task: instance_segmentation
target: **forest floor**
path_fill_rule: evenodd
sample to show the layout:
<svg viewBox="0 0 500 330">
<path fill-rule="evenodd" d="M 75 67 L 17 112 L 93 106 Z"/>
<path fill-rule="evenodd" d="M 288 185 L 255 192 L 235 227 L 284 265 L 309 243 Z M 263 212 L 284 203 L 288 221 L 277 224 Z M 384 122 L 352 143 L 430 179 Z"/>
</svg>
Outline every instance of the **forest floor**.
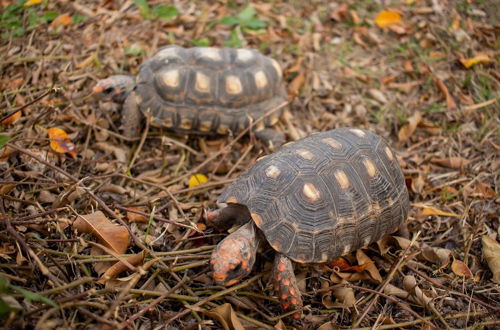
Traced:
<svg viewBox="0 0 500 330">
<path fill-rule="evenodd" d="M 139 0 L 65 1 L 0 1 L 0 318 L 5 328 L 67 329 L 72 328 L 223 328 L 384 329 L 400 328 L 421 329 L 491 329 L 500 327 L 500 248 L 499 241 L 500 187 L 500 71 L 500 5 L 496 1 L 463 0 L 261 1 L 248 5 L 241 1 L 177 1 L 167 2 Z M 384 137 L 395 150 L 409 189 L 411 206 L 408 220 L 400 231 L 330 264 L 297 266 L 295 270 L 304 299 L 303 317 L 297 321 L 284 314 L 269 282 L 273 253 L 269 247 L 260 252 L 252 273 L 241 283 L 228 288 L 213 284 L 208 263 L 212 249 L 228 233 L 216 231 L 204 221 L 206 212 L 215 209 L 218 195 L 239 175 L 271 150 L 250 135 L 222 137 L 181 136 L 145 124 L 142 137 L 130 142 L 121 135 L 119 106 L 95 99 L 90 93 L 98 80 L 117 73 L 137 74 L 140 65 L 165 45 L 185 46 L 252 47 L 277 60 L 282 67 L 291 109 L 277 125 L 290 142 L 319 131 L 348 126 L 369 129 Z"/>
</svg>

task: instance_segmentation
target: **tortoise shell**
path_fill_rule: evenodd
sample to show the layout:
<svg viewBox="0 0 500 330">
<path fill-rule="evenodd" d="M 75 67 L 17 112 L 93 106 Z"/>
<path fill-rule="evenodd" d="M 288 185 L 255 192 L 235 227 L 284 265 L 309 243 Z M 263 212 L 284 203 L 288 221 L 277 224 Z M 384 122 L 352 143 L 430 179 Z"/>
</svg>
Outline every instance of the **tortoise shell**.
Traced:
<svg viewBox="0 0 500 330">
<path fill-rule="evenodd" d="M 369 244 L 394 231 L 406 218 L 409 207 L 409 198 L 403 175 L 394 153 L 388 145 L 380 136 L 365 130 L 349 128 L 342 128 L 319 133 L 295 142 L 290 142 L 274 153 L 261 159 L 228 187 L 219 198 L 219 203 L 236 203 L 246 205 L 254 222 L 261 230 L 270 244 L 275 250 L 300 263 L 319 263 L 334 260 L 340 256 Z"/>
<path fill-rule="evenodd" d="M 137 103 L 143 113 L 150 109 L 153 124 L 184 133 L 215 134 L 225 134 L 240 131 L 249 126 L 250 121 L 261 117 L 270 110 L 282 104 L 287 99 L 280 66 L 276 61 L 252 49 L 211 48 L 207 47 L 184 48 L 176 46 L 169 46 L 162 49 L 150 59 L 141 65 L 136 82 Z M 265 118 L 260 128 L 271 126 L 278 121 L 281 111 L 277 111 Z"/>
</svg>

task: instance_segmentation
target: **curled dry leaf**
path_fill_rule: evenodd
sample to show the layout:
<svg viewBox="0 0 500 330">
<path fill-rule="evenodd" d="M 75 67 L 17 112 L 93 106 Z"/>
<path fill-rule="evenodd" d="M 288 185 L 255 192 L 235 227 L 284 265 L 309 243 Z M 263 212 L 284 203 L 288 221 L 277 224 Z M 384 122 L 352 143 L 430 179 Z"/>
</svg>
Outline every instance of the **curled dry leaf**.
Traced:
<svg viewBox="0 0 500 330">
<path fill-rule="evenodd" d="M 472 195 L 475 196 L 491 199 L 496 197 L 496 193 L 495 192 L 491 187 L 490 185 L 480 182 L 479 182 L 475 184 L 474 191 Z"/>
<path fill-rule="evenodd" d="M 339 257 L 339 258 L 329 263 L 330 267 L 336 268 L 341 271 L 345 271 L 362 272 L 365 270 L 369 263 L 373 263 L 373 261 L 371 261 L 368 257 L 368 262 L 364 263 L 359 263 L 358 265 L 352 266 L 350 264 L 345 258 L 341 257 Z"/>
<path fill-rule="evenodd" d="M 385 11 L 382 11 L 376 16 L 375 21 L 376 25 L 382 28 L 398 23 L 401 19 L 401 15 L 397 12 L 387 10 L 383 10 Z"/>
<path fill-rule="evenodd" d="M 385 286 L 383 291 L 387 294 L 393 296 L 395 296 L 401 298 L 407 298 L 409 294 L 408 292 L 404 290 L 389 283 Z"/>
<path fill-rule="evenodd" d="M 53 27 L 64 26 L 66 26 L 72 23 L 73 21 L 72 17 L 67 13 L 63 13 L 58 16 L 52 21 L 50 25 Z"/>
<path fill-rule="evenodd" d="M 416 216 L 419 217 L 430 215 L 448 216 L 453 217 L 459 217 L 460 215 L 450 212 L 443 211 L 436 208 L 424 206 L 422 211 Z M 414 206 L 418 206 L 420 205 L 416 205 Z"/>
<path fill-rule="evenodd" d="M 65 131 L 59 128 L 51 128 L 47 130 L 50 141 L 50 145 L 52 149 L 56 152 L 61 153 L 66 153 L 70 154 L 74 158 L 76 158 L 76 150 L 75 145 L 70 141 L 69 137 Z"/>
<path fill-rule="evenodd" d="M 97 283 L 100 284 L 104 284 L 111 279 L 114 279 L 123 272 L 130 269 L 128 265 L 122 260 L 120 260 L 106 270 Z M 133 266 L 138 266 L 143 264 L 145 254 L 143 250 L 139 253 L 123 259 Z"/>
<path fill-rule="evenodd" d="M 348 8 L 347 4 L 343 3 L 345 4 L 340 4 L 339 6 L 332 10 L 331 14 L 330 12 L 330 17 L 334 20 L 338 22 L 340 22 L 344 20 L 348 17 L 348 12 L 349 8 Z"/>
<path fill-rule="evenodd" d="M 245 329 L 241 323 L 239 319 L 229 303 L 224 304 L 219 306 L 211 310 L 200 309 L 200 311 L 210 317 L 219 321 L 225 330 L 243 330 Z"/>
<path fill-rule="evenodd" d="M 426 307 L 430 306 L 432 299 L 426 296 L 424 292 L 417 286 L 415 277 L 411 275 L 408 275 L 404 277 L 403 282 L 403 287 L 411 296 L 415 301 L 425 307 Z"/>
<path fill-rule="evenodd" d="M 118 254 L 123 254 L 127 249 L 129 245 L 129 231 L 123 226 L 114 225 L 100 210 L 91 214 L 78 216 L 73 225 L 74 228 L 81 232 L 95 235 L 103 245 L 111 249 Z"/>
<path fill-rule="evenodd" d="M 487 262 L 490 269 L 493 274 L 492 281 L 500 285 L 500 244 L 494 239 L 484 235 L 482 238 L 482 249 L 483 255 Z"/>
<path fill-rule="evenodd" d="M 432 158 L 431 161 L 432 163 L 445 167 L 453 169 L 459 169 L 466 166 L 472 162 L 472 160 L 468 160 L 464 158 L 460 157 L 450 157 L 448 158 Z"/>
<path fill-rule="evenodd" d="M 306 79 L 306 75 L 304 70 L 300 70 L 298 74 L 292 81 L 288 86 L 288 93 L 290 97 L 294 97 L 298 94 L 299 90 L 304 84 Z"/>
<path fill-rule="evenodd" d="M 327 308 L 336 308 L 334 307 L 349 308 L 354 306 L 356 301 L 353 289 L 348 287 L 338 287 L 331 290 L 331 295 L 327 293 L 327 294 L 323 295 L 322 300 L 323 305 Z M 345 280 L 342 280 L 341 284 L 345 284 L 349 283 Z M 336 298 L 334 302 L 331 300 L 332 296 Z"/>
<path fill-rule="evenodd" d="M 421 120 L 422 120 L 422 116 L 420 112 L 416 111 L 408 120 L 408 123 L 402 126 L 399 131 L 398 136 L 399 141 L 404 142 L 406 141 L 412 136 Z"/>
<path fill-rule="evenodd" d="M 446 267 L 449 263 L 451 252 L 450 250 L 442 248 L 434 248 L 424 243 L 421 250 L 423 258 L 430 262 L 435 263 L 440 265 L 440 269 Z"/>
<path fill-rule="evenodd" d="M 472 58 L 463 59 L 459 59 L 459 62 L 466 68 L 470 68 L 475 65 L 478 64 L 487 64 L 491 62 L 491 60 L 487 55 L 483 54 L 480 54 Z"/>
<path fill-rule="evenodd" d="M 366 265 L 365 268 L 372 278 L 374 280 L 380 283 L 382 282 L 382 278 L 374 262 L 360 249 L 359 248 L 356 252 L 356 258 L 358 262 L 358 264 L 362 265 Z"/>
<path fill-rule="evenodd" d="M 452 263 L 451 266 L 452 272 L 459 276 L 468 278 L 472 278 L 472 273 L 466 264 L 462 261 L 454 258 Z"/>
<path fill-rule="evenodd" d="M 126 213 L 128 218 L 129 222 L 143 223 L 147 223 L 148 222 L 148 218 L 146 216 L 132 212 L 127 211 Z M 130 206 L 129 209 L 144 212 L 138 207 L 137 207 Z"/>
<path fill-rule="evenodd" d="M 1 124 L 4 126 L 8 126 L 15 123 L 21 116 L 22 112 L 20 110 L 13 113 L 9 116 L 3 120 L 2 120 Z"/>
</svg>

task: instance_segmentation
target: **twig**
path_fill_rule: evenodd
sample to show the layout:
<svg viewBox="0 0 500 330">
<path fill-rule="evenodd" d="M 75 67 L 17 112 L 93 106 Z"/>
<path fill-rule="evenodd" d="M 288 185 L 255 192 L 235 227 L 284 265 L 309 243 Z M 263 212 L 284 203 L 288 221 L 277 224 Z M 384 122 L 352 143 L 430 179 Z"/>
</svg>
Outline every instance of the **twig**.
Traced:
<svg viewBox="0 0 500 330">
<path fill-rule="evenodd" d="M 26 108 L 39 101 L 49 94 L 55 90 L 52 88 L 51 88 L 45 92 L 41 95 L 33 100 L 13 110 L 9 113 L 0 118 L 0 123 L 4 121 L 6 119 L 18 112 Z"/>
</svg>

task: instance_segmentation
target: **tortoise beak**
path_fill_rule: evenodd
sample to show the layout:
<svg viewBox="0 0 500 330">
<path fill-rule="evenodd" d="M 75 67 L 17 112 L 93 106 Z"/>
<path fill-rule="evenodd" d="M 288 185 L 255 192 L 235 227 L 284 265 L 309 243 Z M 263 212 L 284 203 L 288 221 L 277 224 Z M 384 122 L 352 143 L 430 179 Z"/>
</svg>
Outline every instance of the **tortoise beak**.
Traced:
<svg viewBox="0 0 500 330">
<path fill-rule="evenodd" d="M 226 274 L 222 273 L 215 272 L 214 271 L 213 276 L 216 282 L 220 283 L 224 283 L 227 277 Z"/>
<path fill-rule="evenodd" d="M 105 89 L 103 86 L 95 86 L 92 91 L 93 94 L 98 94 L 102 93 Z"/>
</svg>

